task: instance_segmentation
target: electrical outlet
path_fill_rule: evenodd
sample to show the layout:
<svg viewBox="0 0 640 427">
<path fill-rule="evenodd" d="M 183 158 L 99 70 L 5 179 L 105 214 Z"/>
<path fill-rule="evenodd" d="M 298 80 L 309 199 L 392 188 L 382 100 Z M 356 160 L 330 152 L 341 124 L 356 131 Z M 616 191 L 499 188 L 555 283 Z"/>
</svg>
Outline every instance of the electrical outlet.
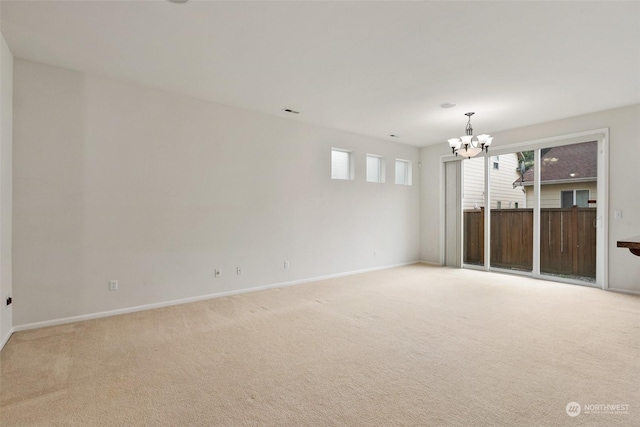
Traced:
<svg viewBox="0 0 640 427">
<path fill-rule="evenodd" d="M 622 211 L 614 211 L 614 218 L 617 219 L 622 219 Z"/>
<path fill-rule="evenodd" d="M 242 270 L 241 267 L 238 266 L 237 269 L 237 275 L 241 275 L 242 274 Z"/>
<path fill-rule="evenodd" d="M 288 261 L 284 261 L 284 269 L 289 269 L 290 267 L 290 262 Z"/>
<path fill-rule="evenodd" d="M 215 272 L 215 276 L 216 278 L 220 278 L 222 274 L 222 270 L 220 269 L 216 269 Z"/>
<path fill-rule="evenodd" d="M 118 280 L 110 280 L 109 283 L 109 290 L 112 291 L 117 291 L 118 289 Z"/>
</svg>

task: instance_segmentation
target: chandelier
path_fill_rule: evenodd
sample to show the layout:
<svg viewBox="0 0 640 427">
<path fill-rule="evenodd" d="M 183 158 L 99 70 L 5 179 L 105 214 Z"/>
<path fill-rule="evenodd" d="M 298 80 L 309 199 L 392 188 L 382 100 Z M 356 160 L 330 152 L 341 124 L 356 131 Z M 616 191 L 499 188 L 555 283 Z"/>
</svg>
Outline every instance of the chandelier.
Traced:
<svg viewBox="0 0 640 427">
<path fill-rule="evenodd" d="M 470 159 L 483 151 L 488 152 L 488 147 L 490 146 L 493 139 L 490 135 L 485 134 L 479 135 L 474 138 L 473 133 L 473 129 L 470 122 L 471 116 L 475 114 L 474 112 L 469 112 L 464 114 L 468 117 L 468 122 L 465 131 L 465 135 L 458 138 L 453 138 L 448 140 L 449 145 L 452 150 L 453 154 L 461 156 Z"/>
</svg>

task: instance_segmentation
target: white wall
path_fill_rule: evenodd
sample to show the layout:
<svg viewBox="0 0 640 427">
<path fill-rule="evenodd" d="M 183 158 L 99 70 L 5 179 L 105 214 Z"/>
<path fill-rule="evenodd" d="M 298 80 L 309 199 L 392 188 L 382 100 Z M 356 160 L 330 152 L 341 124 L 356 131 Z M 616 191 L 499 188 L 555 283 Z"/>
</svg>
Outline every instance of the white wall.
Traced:
<svg viewBox="0 0 640 427">
<path fill-rule="evenodd" d="M 14 89 L 14 326 L 137 306 L 415 261 L 419 258 L 419 197 L 417 148 L 238 109 L 91 76 L 15 58 Z M 393 177 L 395 157 L 413 161 L 414 186 L 365 183 L 365 153 L 386 156 L 387 176 Z M 354 150 L 356 168 L 355 181 L 330 180 L 330 147 Z M 120 291 L 108 292 L 108 280 L 119 279 Z M 215 268 L 223 269 L 222 278 L 214 279 Z M 235 274 L 236 265 L 243 268 L 241 277 Z M 282 268 L 285 260 L 291 261 L 289 270 Z"/>
<path fill-rule="evenodd" d="M 545 184 L 541 185 L 540 203 L 541 208 L 561 208 L 561 191 L 580 190 L 589 190 L 589 200 L 597 200 L 597 182 L 580 182 L 578 183 L 552 184 Z M 526 192 L 527 206 L 532 207 L 534 202 L 534 197 L 533 186 L 525 186 Z M 590 204 L 589 207 L 595 208 L 597 204 Z"/>
<path fill-rule="evenodd" d="M 514 188 L 513 183 L 521 177 L 517 171 L 519 161 L 517 153 L 510 153 L 497 156 L 491 156 L 491 161 L 489 166 L 491 183 L 491 208 L 495 210 L 498 206 L 497 202 L 500 201 L 502 209 L 514 209 L 517 202 L 519 208 L 524 208 L 526 199 L 525 194 L 520 187 Z M 499 162 L 499 169 L 493 169 L 493 161 Z M 481 188 L 484 189 L 484 181 Z"/>
<path fill-rule="evenodd" d="M 502 132 L 490 132 L 495 136 L 494 147 L 603 128 L 609 128 L 609 239 L 608 243 L 609 265 L 609 288 L 640 292 L 640 258 L 633 256 L 628 250 L 615 247 L 617 240 L 640 235 L 640 176 L 634 172 L 637 168 L 637 160 L 640 156 L 640 145 L 637 138 L 640 133 L 640 105 L 625 107 Z M 440 262 L 441 258 L 439 243 L 442 226 L 440 215 L 440 204 L 433 202 L 439 200 L 441 189 L 440 156 L 450 154 L 446 143 L 421 148 L 420 156 L 423 165 L 421 177 L 421 258 L 427 261 Z M 614 220 L 613 211 L 623 211 L 623 219 Z"/>
<path fill-rule="evenodd" d="M 484 206 L 484 157 L 481 156 L 468 159 L 463 162 L 463 209 L 466 210 Z"/>
<path fill-rule="evenodd" d="M 501 201 L 501 205 L 503 209 L 515 208 L 517 202 L 519 208 L 525 208 L 525 194 L 520 187 L 514 188 L 513 183 L 520 177 L 517 171 L 518 163 L 518 157 L 516 153 L 511 153 L 498 156 L 491 156 L 490 168 L 491 188 L 491 209 L 497 209 L 497 201 Z M 484 207 L 484 157 L 481 156 L 463 161 L 463 186 L 463 209 L 474 209 L 476 205 L 479 207 Z M 492 164 L 496 160 L 499 164 L 499 169 L 494 169 Z"/>
<path fill-rule="evenodd" d="M 12 137 L 13 57 L 5 40 L 1 36 L 0 47 L 0 350 L 12 332 L 12 310 L 14 305 L 6 305 L 6 298 L 12 295 L 12 160 Z"/>
</svg>

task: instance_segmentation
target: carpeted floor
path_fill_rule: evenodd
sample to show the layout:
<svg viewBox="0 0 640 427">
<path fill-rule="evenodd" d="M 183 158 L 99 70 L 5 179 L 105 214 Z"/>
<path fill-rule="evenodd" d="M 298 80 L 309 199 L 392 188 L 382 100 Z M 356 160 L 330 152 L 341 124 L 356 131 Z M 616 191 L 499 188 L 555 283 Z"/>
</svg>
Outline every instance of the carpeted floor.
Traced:
<svg viewBox="0 0 640 427">
<path fill-rule="evenodd" d="M 40 425 L 259 426 L 356 426 L 435 425 L 472 426 L 640 425 L 640 298 L 601 290 L 476 271 L 415 265 L 365 274 L 42 329 L 15 333 L 0 354 L 0 425 L 4 426 Z M 581 414 L 572 418 L 565 408 L 571 402 L 580 403 Z"/>
</svg>

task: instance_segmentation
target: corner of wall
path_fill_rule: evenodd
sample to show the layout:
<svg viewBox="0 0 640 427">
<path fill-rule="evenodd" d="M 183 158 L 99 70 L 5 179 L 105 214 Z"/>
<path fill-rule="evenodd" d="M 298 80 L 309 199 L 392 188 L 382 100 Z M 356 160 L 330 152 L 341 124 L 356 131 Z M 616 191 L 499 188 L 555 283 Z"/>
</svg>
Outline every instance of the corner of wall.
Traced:
<svg viewBox="0 0 640 427">
<path fill-rule="evenodd" d="M 13 121 L 13 56 L 3 36 L 0 33 L 0 166 L 0 350 L 2 349 L 13 333 L 13 326 L 12 305 L 7 305 L 6 301 L 12 294 L 12 153 L 13 135 L 12 131 Z"/>
</svg>

